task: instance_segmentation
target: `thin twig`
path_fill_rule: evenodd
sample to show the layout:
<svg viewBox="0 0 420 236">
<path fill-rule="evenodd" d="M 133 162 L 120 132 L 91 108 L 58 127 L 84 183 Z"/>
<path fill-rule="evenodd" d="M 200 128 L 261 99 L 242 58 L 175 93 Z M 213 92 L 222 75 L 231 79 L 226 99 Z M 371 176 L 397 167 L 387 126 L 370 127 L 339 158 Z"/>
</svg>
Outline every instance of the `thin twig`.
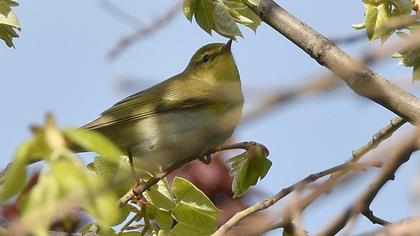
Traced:
<svg viewBox="0 0 420 236">
<path fill-rule="evenodd" d="M 112 48 L 108 54 L 108 59 L 114 59 L 130 46 L 147 36 L 155 32 L 160 29 L 168 23 L 180 12 L 181 6 L 182 1 L 177 1 L 173 6 L 168 9 L 165 13 L 145 27 L 141 27 L 139 28 L 131 34 L 123 37 L 118 41 L 116 45 Z"/>
<path fill-rule="evenodd" d="M 382 236 L 399 235 L 412 236 L 419 235 L 420 229 L 420 217 L 415 217 L 411 218 L 405 219 L 404 220 L 391 224 L 388 225 L 378 230 L 373 231 L 360 234 L 358 235 L 361 236 Z"/>
<path fill-rule="evenodd" d="M 315 181 L 323 177 L 331 174 L 338 171 L 349 168 L 357 168 L 357 166 L 361 165 L 365 167 L 370 165 L 371 166 L 378 166 L 379 163 L 345 163 L 338 165 L 316 173 L 311 174 L 297 182 L 283 189 L 276 194 L 270 197 L 258 202 L 251 206 L 237 213 L 228 221 L 217 230 L 212 236 L 225 235 L 233 226 L 246 217 L 254 213 L 265 209 L 271 206 L 295 190 L 298 189 L 307 184 Z"/>
<path fill-rule="evenodd" d="M 336 44 L 349 44 L 358 42 L 362 40 L 367 39 L 367 35 L 366 32 L 362 31 L 361 32 L 351 33 L 353 34 L 343 36 L 335 37 L 330 37 L 330 40 Z"/>
<path fill-rule="evenodd" d="M 374 224 L 379 224 L 384 226 L 385 225 L 390 224 L 390 222 L 381 218 L 376 216 L 371 209 L 367 208 L 361 214 L 363 215 L 368 219 Z"/>
<path fill-rule="evenodd" d="M 399 128 L 407 121 L 399 117 L 395 117 L 385 126 L 373 135 L 371 140 L 359 148 L 353 151 L 351 156 L 347 162 L 349 163 L 353 162 L 354 163 L 359 160 L 365 155 L 369 152 L 373 150 L 382 142 L 388 138 Z M 330 191 L 347 173 L 348 175 L 348 170 L 343 170 L 338 172 L 334 172 L 331 177 L 319 186 L 303 199 L 301 203 L 301 208 L 302 212 L 305 209 L 320 196 L 325 193 Z M 287 210 L 284 215 L 288 218 Z"/>
<path fill-rule="evenodd" d="M 410 159 L 411 154 L 419 148 L 418 143 L 420 136 L 420 129 L 418 129 L 402 142 L 395 145 L 389 157 L 389 161 L 384 164 L 381 171 L 374 180 L 368 187 L 359 197 L 356 201 L 341 214 L 332 221 L 326 228 L 321 231 L 318 235 L 334 235 L 340 231 L 345 226 L 349 219 L 350 219 L 356 215 L 366 211 L 369 207 L 371 203 L 382 188 L 389 180 L 393 180 L 395 172 L 397 171 L 399 167 Z"/>
<path fill-rule="evenodd" d="M 389 137 L 399 128 L 407 122 L 399 116 L 390 121 L 390 123 L 382 128 L 376 133 L 375 133 L 370 141 L 359 148 L 353 151 L 351 156 L 347 162 L 325 170 L 310 175 L 294 184 L 282 189 L 282 190 L 275 195 L 259 202 L 236 214 L 227 222 L 216 231 L 215 235 L 222 235 L 244 218 L 258 211 L 265 209 L 286 196 L 295 190 L 309 183 L 314 182 L 320 178 L 329 175 L 339 172 L 340 173 L 346 173 L 348 172 L 343 170 L 352 170 L 362 166 L 366 167 L 366 163 L 355 163 L 350 160 L 359 160 L 364 155 L 375 148 L 382 142 Z M 301 209 L 303 209 L 312 202 L 324 192 L 317 188 L 312 194 L 305 198 L 302 202 L 307 202 L 303 206 L 301 202 Z M 331 178 L 323 183 L 322 189 L 331 189 L 334 185 L 338 178 Z"/>
<path fill-rule="evenodd" d="M 377 132 L 373 135 L 370 141 L 359 148 L 353 151 L 352 154 L 351 158 L 348 160 L 354 162 L 360 160 L 363 156 L 377 147 L 382 142 L 388 138 L 397 130 L 403 125 L 407 122 L 406 120 L 398 116 L 390 120 L 390 123 L 382 128 Z"/>
<path fill-rule="evenodd" d="M 133 15 L 132 15 L 125 11 L 116 4 L 108 0 L 104 0 L 102 1 L 101 1 L 100 5 L 104 11 L 105 11 L 116 18 L 117 19 L 125 23 L 129 24 L 138 28 L 141 23 L 139 19 Z"/>
</svg>

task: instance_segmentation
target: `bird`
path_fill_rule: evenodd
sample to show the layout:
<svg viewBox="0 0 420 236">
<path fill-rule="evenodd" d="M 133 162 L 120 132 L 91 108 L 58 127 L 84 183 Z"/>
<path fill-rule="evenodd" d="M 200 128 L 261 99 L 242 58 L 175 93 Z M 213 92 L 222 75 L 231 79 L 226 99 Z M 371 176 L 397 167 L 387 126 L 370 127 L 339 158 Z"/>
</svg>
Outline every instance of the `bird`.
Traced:
<svg viewBox="0 0 420 236">
<path fill-rule="evenodd" d="M 239 72 L 231 51 L 232 39 L 225 43 L 211 43 L 202 47 L 195 52 L 184 70 L 180 73 L 149 88 L 127 97 L 118 102 L 100 114 L 98 118 L 86 124 L 82 128 L 95 131 L 100 133 L 109 139 L 126 154 L 131 158 L 135 168 L 148 172 L 156 172 L 166 168 L 178 161 L 206 153 L 213 148 L 224 144 L 231 135 L 240 121 L 244 100 Z"/>
</svg>

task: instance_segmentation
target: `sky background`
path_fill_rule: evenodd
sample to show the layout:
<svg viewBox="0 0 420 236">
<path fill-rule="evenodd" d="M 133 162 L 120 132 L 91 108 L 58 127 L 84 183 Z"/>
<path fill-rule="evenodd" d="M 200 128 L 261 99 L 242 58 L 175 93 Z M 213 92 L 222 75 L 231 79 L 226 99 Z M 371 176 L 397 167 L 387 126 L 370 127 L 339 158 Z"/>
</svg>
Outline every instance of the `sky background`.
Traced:
<svg viewBox="0 0 420 236">
<path fill-rule="evenodd" d="M 200 47 L 209 42 L 226 42 L 227 40 L 215 34 L 210 36 L 198 27 L 195 22 L 191 23 L 180 13 L 172 22 L 151 36 L 137 43 L 123 52 L 119 57 L 112 61 L 105 57 L 117 41 L 137 28 L 146 25 L 165 11 L 175 1 L 118 1 L 118 5 L 138 19 L 135 25 L 120 21 L 105 11 L 100 0 L 83 1 L 79 0 L 67 1 L 46 0 L 42 1 L 20 1 L 20 6 L 14 9 L 22 25 L 21 37 L 14 41 L 16 49 L 10 49 L 0 43 L 0 59 L 1 71 L 0 80 L 1 120 L 0 124 L 1 136 L 0 161 L 3 166 L 10 161 L 17 146 L 31 135 L 28 125 L 42 123 L 46 112 L 52 112 L 61 126 L 77 127 L 97 117 L 99 113 L 132 92 L 145 88 L 178 73 L 184 69 L 192 54 Z M 374 133 L 389 122 L 394 116 L 390 111 L 354 94 L 347 86 L 321 96 L 308 96 L 282 106 L 252 122 L 239 127 L 234 136 L 237 141 L 254 140 L 268 146 L 273 165 L 265 179 L 258 184 L 258 188 L 267 194 L 272 194 L 312 173 L 343 162 L 351 155 L 351 151 L 366 143 Z M 270 92 L 310 80 L 316 74 L 328 72 L 292 43 L 263 23 L 255 33 L 247 28 L 241 27 L 244 37 L 233 44 L 233 51 L 241 76 L 247 107 Z M 357 33 L 349 26 L 363 21 L 363 1 L 294 1 L 286 0 L 280 2 L 283 7 L 321 33 L 328 37 L 338 37 Z M 376 214 L 390 221 L 397 221 L 415 213 L 410 196 L 419 167 L 418 153 L 397 172 L 395 181 L 387 184 L 373 203 L 372 208 Z M 350 203 L 375 175 L 376 171 L 371 171 L 344 188 L 338 188 L 304 212 L 304 227 L 311 232 L 316 232 Z M 420 85 L 411 83 L 411 69 L 398 66 L 398 60 L 386 59 L 372 66 L 383 76 L 419 96 Z M 378 45 L 363 40 L 356 44 L 340 46 L 349 54 L 356 56 Z M 377 228 L 361 216 L 355 228 L 355 233 Z M 136 88 L 120 89 L 124 78 L 135 79 Z M 412 125 L 405 125 L 388 143 L 396 140 L 408 132 Z M 281 208 L 282 202 L 275 207 Z M 250 202 L 259 200 L 252 198 Z"/>
</svg>

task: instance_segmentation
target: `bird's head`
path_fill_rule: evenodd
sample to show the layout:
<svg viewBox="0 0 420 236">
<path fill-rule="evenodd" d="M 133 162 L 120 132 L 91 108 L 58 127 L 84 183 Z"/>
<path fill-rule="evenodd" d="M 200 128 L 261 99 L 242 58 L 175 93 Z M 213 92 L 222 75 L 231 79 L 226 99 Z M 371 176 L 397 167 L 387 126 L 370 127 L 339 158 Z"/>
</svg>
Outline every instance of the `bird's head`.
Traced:
<svg viewBox="0 0 420 236">
<path fill-rule="evenodd" d="M 224 80 L 239 79 L 239 73 L 234 60 L 233 56 L 231 52 L 231 48 L 232 40 L 229 40 L 226 44 L 220 43 L 214 43 L 208 44 L 198 49 L 196 53 L 192 57 L 185 71 L 193 73 L 199 77 L 202 75 L 213 75 L 217 79 Z"/>
</svg>

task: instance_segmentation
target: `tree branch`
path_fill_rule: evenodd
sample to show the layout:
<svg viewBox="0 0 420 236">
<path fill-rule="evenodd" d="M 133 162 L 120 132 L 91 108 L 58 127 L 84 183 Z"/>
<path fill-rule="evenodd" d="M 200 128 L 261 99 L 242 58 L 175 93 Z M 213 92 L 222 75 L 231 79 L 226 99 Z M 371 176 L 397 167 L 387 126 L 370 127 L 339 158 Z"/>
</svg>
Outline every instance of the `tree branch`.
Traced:
<svg viewBox="0 0 420 236">
<path fill-rule="evenodd" d="M 262 20 L 302 49 L 320 64 L 326 67 L 343 79 L 352 90 L 358 94 L 367 98 L 381 105 L 413 123 L 420 122 L 420 100 L 416 97 L 383 78 L 378 74 L 349 56 L 342 51 L 326 38 L 292 15 L 271 0 L 261 0 L 257 6 L 248 5 L 254 12 L 259 15 Z"/>
<path fill-rule="evenodd" d="M 378 217 L 374 215 L 373 211 L 371 209 L 367 208 L 362 212 L 361 213 L 374 224 L 379 224 L 384 226 L 385 225 L 390 224 L 390 222 Z"/>
<path fill-rule="evenodd" d="M 420 232 L 420 217 L 416 217 L 412 218 L 406 219 L 396 223 L 390 224 L 382 228 L 382 229 L 360 234 L 360 236 L 379 236 L 400 235 L 418 235 L 418 232 Z"/>
<path fill-rule="evenodd" d="M 276 194 L 270 197 L 258 202 L 244 210 L 237 213 L 228 221 L 217 230 L 212 236 L 218 236 L 225 235 L 233 226 L 246 217 L 254 213 L 265 209 L 271 206 L 292 192 L 303 187 L 305 185 L 309 183 L 314 182 L 319 179 L 323 177 L 344 169 L 358 169 L 361 167 L 365 168 L 368 166 L 380 166 L 380 163 L 344 163 L 339 165 L 338 165 L 316 173 L 311 174 L 297 182 L 283 189 Z"/>
<path fill-rule="evenodd" d="M 348 160 L 354 162 L 360 160 L 363 156 L 377 147 L 382 142 L 388 138 L 398 129 L 407 122 L 406 120 L 400 117 L 396 117 L 391 120 L 390 119 L 390 123 L 382 128 L 377 132 L 373 135 L 370 141 L 359 148 L 353 151 L 352 154 L 351 158 Z"/>
<path fill-rule="evenodd" d="M 412 153 L 419 149 L 420 129 L 417 129 L 415 133 L 411 135 L 401 143 L 396 145 L 389 157 L 389 161 L 385 163 L 380 172 L 375 179 L 353 204 L 349 207 L 339 216 L 323 230 L 317 235 L 334 235 L 338 232 L 343 228 L 344 228 L 349 219 L 358 214 L 364 212 L 368 210 L 371 203 L 379 192 L 382 187 L 390 180 L 394 180 L 394 175 L 400 166 L 409 160 Z"/>
<path fill-rule="evenodd" d="M 177 1 L 173 6 L 168 9 L 165 13 L 148 25 L 144 27 L 139 28 L 131 34 L 123 37 L 117 43 L 110 51 L 108 54 L 108 59 L 114 59 L 124 50 L 130 46 L 135 42 L 155 32 L 155 31 L 171 21 L 180 11 L 182 1 Z"/>
<path fill-rule="evenodd" d="M 391 120 L 389 124 L 382 128 L 372 136 L 372 138 L 370 141 L 359 148 L 353 151 L 351 156 L 347 162 L 352 163 L 356 162 L 362 158 L 366 154 L 374 149 L 382 142 L 388 138 L 399 128 L 407 122 L 400 117 L 396 117 Z M 333 173 L 328 180 L 327 180 L 314 190 L 307 196 L 301 201 L 300 206 L 302 211 L 305 209 L 320 196 L 324 193 L 330 191 L 339 181 L 343 177 L 348 174 L 348 170 L 345 169 L 338 172 Z M 284 214 L 284 219 L 289 217 L 287 210 Z"/>
<path fill-rule="evenodd" d="M 365 168 L 374 165 L 379 166 L 379 163 L 353 163 L 359 159 L 364 155 L 378 146 L 383 141 L 389 137 L 407 121 L 399 117 L 396 117 L 391 120 L 389 124 L 385 126 L 375 133 L 370 141 L 352 152 L 352 155 L 347 162 L 310 175 L 294 184 L 282 189 L 282 190 L 275 195 L 263 200 L 236 214 L 227 222 L 216 231 L 214 235 L 224 235 L 227 231 L 244 218 L 256 212 L 267 208 L 283 198 L 295 190 L 301 188 L 307 184 L 315 181 L 325 176 L 339 172 L 343 175 L 348 172 L 347 170 L 359 169 L 360 167 Z M 323 191 L 316 191 L 302 201 L 308 203 L 302 208 L 303 209 L 317 198 Z M 331 178 L 325 182 L 332 187 L 337 178 Z M 284 225 L 283 221 L 280 225 Z"/>
<path fill-rule="evenodd" d="M 209 156 L 217 152 L 226 150 L 241 149 L 247 150 L 256 145 L 260 145 L 268 154 L 268 149 L 264 146 L 255 142 L 249 141 L 251 142 L 244 142 L 226 145 L 209 150 L 208 152 L 200 155 L 178 161 L 173 164 L 166 169 L 159 173 L 154 175 L 148 180 L 133 187 L 125 194 L 119 199 L 119 204 L 121 205 L 125 204 L 129 201 L 136 195 L 138 195 L 142 193 L 158 182 L 169 174 L 187 163 L 200 158 L 204 156 Z"/>
</svg>

